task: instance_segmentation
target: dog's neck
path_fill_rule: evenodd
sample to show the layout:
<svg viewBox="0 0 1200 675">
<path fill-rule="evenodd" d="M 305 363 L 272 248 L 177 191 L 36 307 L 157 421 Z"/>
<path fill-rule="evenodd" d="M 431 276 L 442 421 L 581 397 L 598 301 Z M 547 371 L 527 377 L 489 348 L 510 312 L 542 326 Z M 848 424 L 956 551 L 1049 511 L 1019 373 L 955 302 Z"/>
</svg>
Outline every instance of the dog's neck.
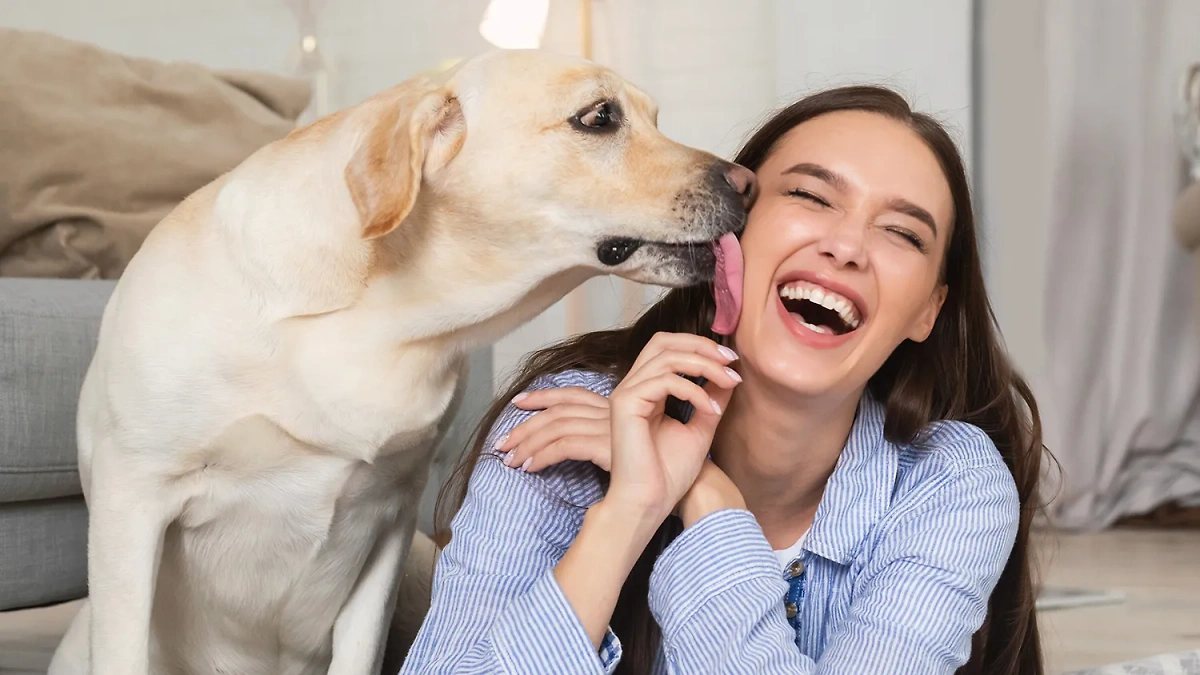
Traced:
<svg viewBox="0 0 1200 675">
<path fill-rule="evenodd" d="M 497 340 L 558 302 L 573 288 L 595 274 L 592 270 L 578 268 L 544 271 L 522 259 L 491 266 L 489 275 L 481 276 L 479 263 L 451 253 L 455 248 L 434 244 L 429 252 L 412 258 L 405 267 L 372 278 L 353 310 L 375 313 L 397 343 L 433 340 L 448 342 L 458 349 L 469 350 Z"/>
</svg>

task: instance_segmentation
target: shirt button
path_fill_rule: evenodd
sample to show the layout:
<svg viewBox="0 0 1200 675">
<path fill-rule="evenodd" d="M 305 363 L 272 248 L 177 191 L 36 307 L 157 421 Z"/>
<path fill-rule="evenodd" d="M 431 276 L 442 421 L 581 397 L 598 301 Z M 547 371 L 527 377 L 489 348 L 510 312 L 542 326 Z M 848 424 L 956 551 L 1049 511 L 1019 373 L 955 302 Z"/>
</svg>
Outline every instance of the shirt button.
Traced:
<svg viewBox="0 0 1200 675">
<path fill-rule="evenodd" d="M 790 566 L 788 572 L 791 577 L 797 577 L 801 576 L 804 572 L 804 565 L 802 561 L 796 559 Z"/>
<path fill-rule="evenodd" d="M 790 602 L 785 603 L 786 615 L 789 620 L 795 618 L 798 612 L 797 604 Z"/>
</svg>

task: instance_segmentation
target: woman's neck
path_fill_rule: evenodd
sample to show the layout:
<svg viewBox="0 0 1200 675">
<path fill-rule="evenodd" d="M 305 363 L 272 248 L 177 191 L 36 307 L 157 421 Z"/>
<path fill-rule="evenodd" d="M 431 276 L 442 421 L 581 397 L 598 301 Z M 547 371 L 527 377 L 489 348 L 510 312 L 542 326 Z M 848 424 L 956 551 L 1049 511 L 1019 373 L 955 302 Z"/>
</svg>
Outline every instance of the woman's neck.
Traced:
<svg viewBox="0 0 1200 675">
<path fill-rule="evenodd" d="M 738 487 L 773 547 L 779 550 L 792 545 L 811 525 L 828 479 L 845 445 L 854 422 L 861 392 L 837 400 L 786 397 L 747 371 L 723 418 L 714 440 L 712 454 L 714 461 Z"/>
</svg>

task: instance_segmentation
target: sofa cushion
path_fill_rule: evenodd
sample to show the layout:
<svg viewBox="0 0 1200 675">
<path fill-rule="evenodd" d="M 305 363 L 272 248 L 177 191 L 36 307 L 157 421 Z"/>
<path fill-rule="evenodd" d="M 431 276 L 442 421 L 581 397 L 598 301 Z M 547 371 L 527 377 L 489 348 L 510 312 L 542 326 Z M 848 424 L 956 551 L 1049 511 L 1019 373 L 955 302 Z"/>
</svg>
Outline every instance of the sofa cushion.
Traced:
<svg viewBox="0 0 1200 675">
<path fill-rule="evenodd" d="M 101 316 L 116 282 L 102 281 L 13 279 L 0 278 L 0 455 L 0 503 L 51 498 L 81 494 L 75 436 L 77 403 L 82 382 L 95 349 Z"/>
<path fill-rule="evenodd" d="M 163 62 L 131 57 L 48 34 L 0 28 L 0 184 L 0 277 L 117 278 L 154 225 L 187 196 L 234 167 L 259 148 L 288 134 L 310 101 L 307 81 L 268 73 L 215 71 L 196 64 Z"/>
<path fill-rule="evenodd" d="M 0 505 L 0 573 L 0 611 L 38 606 L 81 598 L 87 594 L 87 511 L 82 497 L 60 499 Z"/>
</svg>

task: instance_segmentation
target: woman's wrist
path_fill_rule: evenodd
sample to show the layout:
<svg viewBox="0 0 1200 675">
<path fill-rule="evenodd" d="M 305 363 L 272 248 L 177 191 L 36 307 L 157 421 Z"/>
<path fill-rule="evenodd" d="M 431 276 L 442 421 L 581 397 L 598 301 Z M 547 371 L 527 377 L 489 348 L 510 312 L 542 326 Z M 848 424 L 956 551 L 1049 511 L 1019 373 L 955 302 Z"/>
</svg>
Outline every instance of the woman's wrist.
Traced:
<svg viewBox="0 0 1200 675">
<path fill-rule="evenodd" d="M 685 528 L 690 527 L 712 513 L 728 509 L 746 509 L 747 505 L 741 493 L 732 482 L 721 473 L 696 482 L 680 502 L 678 512 Z"/>
<path fill-rule="evenodd" d="M 658 526 L 646 512 L 606 499 L 588 509 L 581 528 L 573 543 L 555 568 L 555 576 L 561 589 L 580 620 L 595 648 L 600 644 L 622 588 L 628 575 Z"/>
<path fill-rule="evenodd" d="M 599 520 L 616 524 L 623 530 L 643 536 L 648 540 L 656 532 L 663 522 L 677 508 L 673 500 L 648 500 L 642 496 L 623 493 L 616 486 L 611 486 L 602 500 L 594 505 L 588 512 L 595 511 Z"/>
<path fill-rule="evenodd" d="M 617 550 L 625 550 L 631 556 L 630 567 L 635 562 L 669 513 L 669 508 L 658 508 L 637 504 L 621 499 L 619 495 L 610 494 L 589 509 L 585 521 L 585 528 L 590 519 L 594 528 L 604 532 Z"/>
</svg>

